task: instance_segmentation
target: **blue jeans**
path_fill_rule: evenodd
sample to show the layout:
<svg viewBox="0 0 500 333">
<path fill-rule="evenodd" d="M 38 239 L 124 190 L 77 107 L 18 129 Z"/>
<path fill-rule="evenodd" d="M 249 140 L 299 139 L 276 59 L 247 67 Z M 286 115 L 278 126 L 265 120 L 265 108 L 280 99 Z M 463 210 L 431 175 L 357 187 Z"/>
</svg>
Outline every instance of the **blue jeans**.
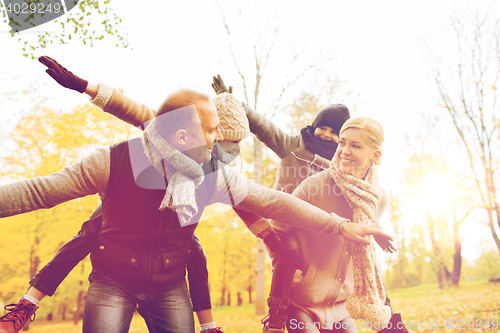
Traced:
<svg viewBox="0 0 500 333">
<path fill-rule="evenodd" d="M 179 332 L 194 333 L 194 319 L 190 299 L 185 280 L 163 290 L 148 294 L 133 293 L 104 275 L 92 273 L 85 307 L 83 325 L 83 333 L 124 333 L 129 331 L 130 325 L 134 313 L 136 309 L 144 319 L 148 328 L 149 332 Z"/>
</svg>

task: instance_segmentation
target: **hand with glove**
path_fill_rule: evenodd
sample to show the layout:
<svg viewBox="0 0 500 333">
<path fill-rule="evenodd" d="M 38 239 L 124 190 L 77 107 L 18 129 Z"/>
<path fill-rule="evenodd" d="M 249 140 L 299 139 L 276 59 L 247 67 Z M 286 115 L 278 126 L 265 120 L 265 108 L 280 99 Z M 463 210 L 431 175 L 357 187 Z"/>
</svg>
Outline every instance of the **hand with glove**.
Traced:
<svg viewBox="0 0 500 333">
<path fill-rule="evenodd" d="M 218 95 L 227 92 L 231 94 L 232 94 L 233 90 L 233 86 L 229 86 L 229 90 L 226 86 L 220 75 L 217 75 L 217 77 L 213 76 L 213 80 L 212 87 L 216 93 Z"/>
<path fill-rule="evenodd" d="M 62 86 L 69 89 L 77 91 L 81 93 L 85 92 L 89 82 L 75 75 L 71 72 L 62 66 L 55 60 L 47 56 L 43 56 L 37 59 L 43 64 L 49 68 L 46 71 L 50 76 Z"/>
</svg>

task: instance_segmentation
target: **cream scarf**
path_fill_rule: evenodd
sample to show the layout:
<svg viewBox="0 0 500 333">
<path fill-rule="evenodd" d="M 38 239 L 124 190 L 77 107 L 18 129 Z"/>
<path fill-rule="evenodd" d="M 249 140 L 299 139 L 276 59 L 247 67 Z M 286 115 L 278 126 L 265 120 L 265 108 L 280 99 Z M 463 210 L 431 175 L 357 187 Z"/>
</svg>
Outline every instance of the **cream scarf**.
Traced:
<svg viewBox="0 0 500 333">
<path fill-rule="evenodd" d="M 158 132 L 156 128 L 156 119 L 153 119 L 141 135 L 141 141 L 146 155 L 151 163 L 168 181 L 165 195 L 159 208 L 161 210 L 169 208 L 177 212 L 181 226 L 188 225 L 192 217 L 198 213 L 198 209 L 196 199 L 196 188 L 204 181 L 204 174 L 203 170 L 199 164 L 191 158 L 172 147 Z"/>
<path fill-rule="evenodd" d="M 364 319 L 369 322 L 374 323 L 387 323 L 391 317 L 391 311 L 390 307 L 384 305 L 386 296 L 384 288 L 380 269 L 375 250 L 374 239 L 370 235 L 371 243 L 368 247 L 360 244 L 356 244 L 353 249 L 354 289 L 354 293 L 347 298 L 346 307 L 350 315 L 354 319 Z M 378 185 L 378 178 L 376 166 L 372 164 L 367 173 L 364 180 L 356 178 L 350 175 L 341 173 L 338 166 L 339 162 L 339 158 L 336 154 L 332 161 L 330 169 L 331 176 L 341 190 L 346 200 L 353 207 L 353 222 L 367 225 L 371 223 L 375 213 L 376 207 L 381 195 Z"/>
</svg>

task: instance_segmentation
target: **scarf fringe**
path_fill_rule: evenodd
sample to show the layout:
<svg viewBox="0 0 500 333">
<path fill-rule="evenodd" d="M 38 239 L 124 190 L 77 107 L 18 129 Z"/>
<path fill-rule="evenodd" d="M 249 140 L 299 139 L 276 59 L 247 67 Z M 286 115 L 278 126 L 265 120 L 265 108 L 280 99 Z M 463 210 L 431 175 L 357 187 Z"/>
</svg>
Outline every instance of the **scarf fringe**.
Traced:
<svg viewBox="0 0 500 333">
<path fill-rule="evenodd" d="M 356 294 L 351 294 L 348 298 L 346 302 L 346 308 L 350 315 L 354 320 L 361 319 L 365 320 L 368 323 L 378 323 L 382 325 L 380 327 L 386 326 L 382 324 L 387 324 L 391 318 L 392 312 L 390 307 L 380 303 L 381 302 L 374 303 Z"/>
</svg>

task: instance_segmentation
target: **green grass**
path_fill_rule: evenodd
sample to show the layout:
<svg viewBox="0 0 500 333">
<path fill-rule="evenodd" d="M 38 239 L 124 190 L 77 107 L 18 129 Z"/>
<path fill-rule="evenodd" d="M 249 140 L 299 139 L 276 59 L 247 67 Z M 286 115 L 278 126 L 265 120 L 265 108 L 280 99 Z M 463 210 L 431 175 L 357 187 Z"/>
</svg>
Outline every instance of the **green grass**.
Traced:
<svg viewBox="0 0 500 333">
<path fill-rule="evenodd" d="M 447 332 L 500 332 L 500 283 L 490 283 L 483 281 L 472 281 L 462 283 L 460 287 L 441 290 L 435 285 L 425 285 L 409 288 L 389 290 L 388 292 L 395 312 L 401 312 L 403 320 L 408 326 L 410 332 L 432 332 L 436 333 Z M 214 309 L 214 316 L 218 325 L 223 326 L 223 331 L 231 333 L 253 333 L 261 332 L 260 320 L 262 316 L 256 316 L 253 304 L 247 304 L 240 307 L 218 307 Z M 70 321 L 62 322 L 50 322 L 37 320 L 31 324 L 29 332 L 37 333 L 41 332 L 60 333 L 76 333 L 81 332 L 81 322 L 75 326 Z M 147 332 L 144 322 L 140 316 L 135 315 L 129 332 Z M 497 320 L 497 328 L 481 330 L 478 326 L 484 327 L 485 320 Z M 361 327 L 358 332 L 374 332 L 365 327 Z M 437 323 L 438 329 L 429 328 L 429 323 Z"/>
</svg>

